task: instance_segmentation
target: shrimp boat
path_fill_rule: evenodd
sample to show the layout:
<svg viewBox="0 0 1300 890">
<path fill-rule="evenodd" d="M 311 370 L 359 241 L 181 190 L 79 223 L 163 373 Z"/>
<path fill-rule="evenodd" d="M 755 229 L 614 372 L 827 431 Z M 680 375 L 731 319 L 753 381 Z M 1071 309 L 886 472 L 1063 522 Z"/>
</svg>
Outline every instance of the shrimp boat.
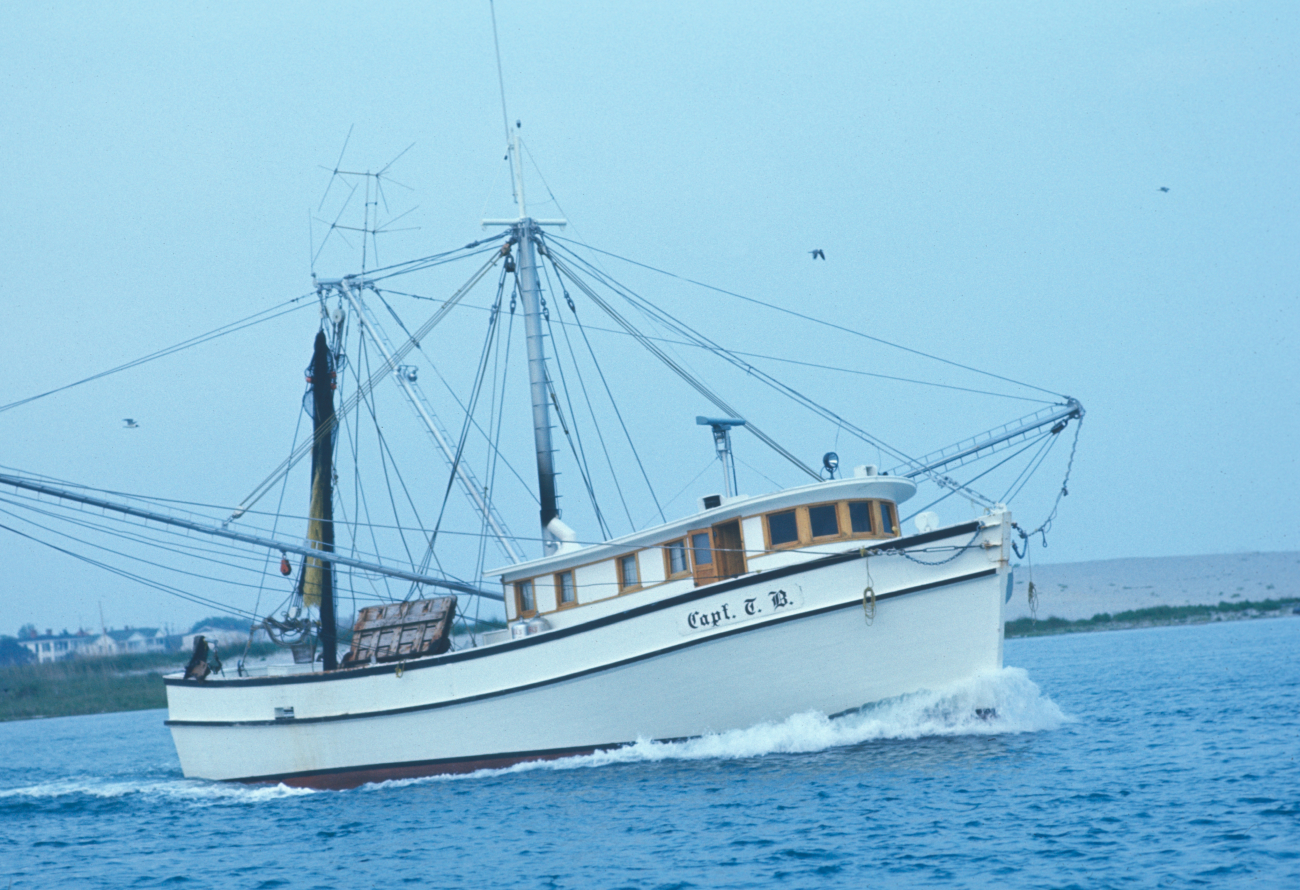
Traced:
<svg viewBox="0 0 1300 890">
<path fill-rule="evenodd" d="M 243 543 L 299 562 L 292 609 L 263 624 L 273 637 L 308 653 L 302 660 L 188 679 L 179 673 L 166 677 L 169 727 L 186 777 L 326 788 L 488 768 L 617 748 L 644 740 L 678 740 L 743 728 L 813 710 L 834 717 L 875 702 L 949 684 L 1003 665 L 1003 607 L 1010 597 L 1016 528 L 1005 504 L 983 498 L 977 517 L 941 527 L 930 512 L 917 515 L 915 532 L 904 533 L 899 508 L 928 482 L 971 499 L 973 492 L 944 473 L 1018 443 L 1052 439 L 1084 413 L 1073 398 L 924 458 L 903 457 L 892 471 L 864 463 L 842 473 L 833 453 L 811 468 L 691 374 L 598 293 L 573 256 L 548 232 L 563 221 L 535 219 L 526 212 L 518 136 L 509 145 L 518 217 L 487 222 L 498 234 L 463 248 L 484 263 L 422 326 L 390 340 L 369 300 L 394 268 L 313 282 L 323 311 L 308 373 L 308 402 L 315 432 L 282 467 L 311 455 L 311 509 L 305 540 L 290 541 L 239 528 L 251 498 L 220 525 L 186 520 L 8 474 L 0 480 L 12 486 Z M 628 533 L 584 541 L 560 518 L 553 437 L 557 421 L 568 435 L 548 345 L 545 274 L 553 308 L 578 290 L 695 391 L 716 416 L 698 416 L 692 430 L 707 426 L 722 473 L 721 491 L 700 494 L 686 513 Z M 450 466 L 447 488 L 462 487 L 508 564 L 459 580 L 415 559 L 407 566 L 336 546 L 335 446 L 341 416 L 357 409 L 375 385 L 395 381 Z M 465 293 L 494 270 L 500 283 L 492 318 L 503 316 L 502 295 L 519 302 L 524 325 L 541 556 L 526 557 L 466 460 L 431 408 L 407 360 Z M 771 446 L 808 477 L 808 482 L 754 496 L 739 493 L 731 435 L 744 432 Z M 412 594 L 361 610 L 345 655 L 335 632 L 340 571 L 410 582 Z M 379 365 L 343 397 L 344 330 L 365 336 Z M 504 609 L 504 627 L 456 629 L 473 601 Z"/>
</svg>

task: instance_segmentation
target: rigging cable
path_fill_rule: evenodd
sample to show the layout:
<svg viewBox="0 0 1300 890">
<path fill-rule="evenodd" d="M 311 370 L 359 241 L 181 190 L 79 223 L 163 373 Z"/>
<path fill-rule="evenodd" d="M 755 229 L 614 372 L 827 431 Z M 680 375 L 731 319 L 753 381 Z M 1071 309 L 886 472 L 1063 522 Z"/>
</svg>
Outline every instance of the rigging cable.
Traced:
<svg viewBox="0 0 1300 890">
<path fill-rule="evenodd" d="M 1059 405 L 1056 401 L 955 385 L 811 362 L 779 356 L 736 350 L 727 350 L 734 355 L 871 378 L 912 384 L 934 388 L 1027 402 L 1044 405 Z M 645 335 L 648 339 L 661 343 L 712 352 L 711 348 L 695 342 Z M 386 288 L 384 292 L 423 301 L 440 303 L 445 301 L 423 295 Z M 631 337 L 625 330 L 588 325 L 586 330 L 624 337 Z M 490 311 L 489 307 L 464 304 L 463 308 L 486 312 Z M 571 324 L 560 319 L 556 323 L 566 327 Z"/>
<path fill-rule="evenodd" d="M 64 548 L 40 539 L 7 525 L 0 524 L 0 528 L 91 565 L 108 571 L 119 576 L 194 603 L 239 617 L 257 618 L 251 613 L 214 600 L 210 600 L 169 585 L 157 582 Z"/>
<path fill-rule="evenodd" d="M 955 484 L 950 478 L 920 466 L 917 460 L 863 430 L 777 378 L 745 361 L 616 282 L 609 279 L 585 261 L 566 250 L 566 255 L 572 256 L 592 274 L 634 306 L 651 312 L 665 324 L 676 330 L 682 335 L 694 338 L 717 355 L 781 394 L 864 441 L 890 453 L 943 487 Z M 617 322 L 635 336 L 643 345 L 700 392 L 724 410 L 732 410 L 698 380 L 654 345 L 579 280 L 572 279 Z M 821 476 L 748 421 L 746 428 L 813 478 L 820 480 Z M 968 491 L 967 495 L 989 507 L 993 502 L 977 492 Z M 742 418 L 733 411 L 733 417 Z"/>
<path fill-rule="evenodd" d="M 551 235 L 554 239 L 580 246 L 636 266 L 701 287 L 790 315 L 795 317 L 847 333 L 926 358 L 1006 382 L 1032 389 L 1061 398 L 1066 398 L 1063 394 L 997 374 L 985 371 L 877 337 L 789 309 L 688 278 L 573 240 Z"/>
<path fill-rule="evenodd" d="M 649 481 L 618 407 L 591 343 L 577 313 L 576 307 L 570 297 L 567 301 L 596 370 L 621 426 L 648 486 Z M 592 407 L 588 398 L 588 407 L 592 414 L 593 426 L 597 429 L 609 469 L 631 530 L 635 531 L 638 527 L 630 515 L 630 511 L 619 480 L 619 475 L 614 465 Z M 655 501 L 656 509 L 662 517 L 662 510 L 651 487 L 651 494 Z M 556 261 L 544 247 L 542 254 L 550 259 L 554 267 Z M 563 280 L 558 266 L 555 266 L 556 275 L 563 288 Z M 565 288 L 565 297 L 569 296 Z"/>
<path fill-rule="evenodd" d="M 499 448 L 500 438 L 504 423 L 504 410 L 506 394 L 506 386 L 515 313 L 515 302 L 512 298 L 510 316 L 504 341 L 504 356 L 502 356 L 501 338 L 499 338 L 494 358 L 499 361 L 501 390 L 498 398 L 495 385 L 496 375 L 494 367 L 491 414 L 488 422 L 490 435 L 484 495 L 485 500 L 495 495 L 495 480 L 498 462 L 506 462 Z M 486 536 L 480 538 L 476 577 L 481 577 L 486 557 Z M 482 528 L 486 531 L 487 519 L 483 516 Z M 495 313 L 499 316 L 500 308 L 498 303 Z M 492 432 L 494 421 L 495 417 L 495 432 Z M 476 621 L 479 614 L 476 607 Z"/>
<path fill-rule="evenodd" d="M 495 251 L 493 256 L 414 333 L 407 342 L 397 349 L 382 369 L 373 375 L 341 404 L 336 414 L 336 424 L 340 414 L 346 415 L 354 408 L 363 393 L 367 392 L 389 375 L 413 348 L 417 348 L 421 340 L 449 314 L 451 310 L 482 278 L 500 259 L 502 253 Z M 255 503 L 285 474 L 310 451 L 315 439 L 308 439 L 262 481 L 236 508 L 226 523 L 238 520 Z"/>
<path fill-rule="evenodd" d="M 1012 453 L 996 464 L 986 469 L 968 481 L 965 485 L 954 488 L 950 487 L 940 497 L 904 518 L 899 522 L 910 520 L 920 513 L 927 510 L 976 482 L 980 479 L 999 468 L 1031 448 L 1039 444 L 1039 440 L 1035 439 L 1030 441 L 1017 451 Z"/>
<path fill-rule="evenodd" d="M 557 413 L 560 413 L 561 425 L 574 451 L 581 475 L 599 527 L 606 538 L 610 537 L 610 531 L 600 508 L 595 492 L 576 414 L 574 410 L 571 396 L 553 329 L 551 318 L 549 312 L 544 315 L 556 362 L 570 417 L 573 421 L 573 436 L 569 437 L 569 431 L 563 422 L 554 388 L 550 386 L 552 397 L 556 402 Z M 547 284 L 547 290 L 554 296 L 555 291 L 548 267 L 543 262 L 542 267 Z M 574 363 L 575 374 L 581 377 L 567 332 L 565 330 L 566 343 L 569 347 L 571 359 Z M 567 303 L 572 307 L 572 299 L 565 290 L 563 294 Z M 563 330 L 562 318 L 560 324 Z"/>
<path fill-rule="evenodd" d="M 263 563 L 262 574 L 258 587 L 258 592 L 253 610 L 255 623 L 261 617 L 260 600 L 263 594 L 266 580 L 269 575 L 269 566 L 272 559 L 271 551 L 267 551 Z M 287 489 L 288 475 L 282 482 L 276 514 L 272 526 L 271 537 L 276 537 L 280 515 Z M 248 639 L 243 653 L 237 662 L 237 673 L 241 676 L 246 661 L 253 642 L 256 623 L 250 630 Z M 300 410 L 291 442 L 291 452 L 296 445 L 301 429 L 301 422 L 305 412 Z M 282 555 L 282 559 L 288 558 Z"/>
<path fill-rule="evenodd" d="M 465 405 L 429 355 L 425 353 L 421 344 L 417 342 L 415 348 L 428 362 L 431 368 L 455 403 L 463 411 L 467 409 Z M 501 461 L 534 501 L 540 503 L 535 493 L 514 466 L 504 455 L 500 455 Z M 377 288 L 372 288 L 404 333 L 408 331 L 400 317 L 384 298 Z M 480 433 L 491 448 L 495 448 L 496 444 L 486 430 L 475 420 L 473 422 L 475 430 Z M 498 524 L 504 525 L 498 516 Z"/>
<path fill-rule="evenodd" d="M 0 413 L 69 389 L 142 365 L 149 362 L 267 321 L 273 320 L 303 308 L 306 304 L 292 306 L 313 295 L 304 294 L 235 322 L 230 323 L 123 364 L 42 393 L 0 406 Z"/>
<path fill-rule="evenodd" d="M 1045 549 L 1047 545 L 1046 533 L 1050 530 L 1058 511 L 1061 499 L 1069 494 L 1068 485 L 1077 449 L 1077 445 L 1082 423 L 1081 418 L 1075 427 L 1075 434 L 1063 481 L 1047 519 L 1031 532 L 1026 532 L 1013 522 L 1013 528 L 1017 531 L 1025 545 L 1025 555 L 1029 550 L 1029 540 L 1033 535 L 1042 534 L 1042 545 Z M 1013 540 L 1012 547 L 1017 556 L 1024 556 L 1016 548 Z"/>
<path fill-rule="evenodd" d="M 661 505 L 638 452 L 633 439 L 627 427 L 620 409 L 615 401 L 602 369 L 597 360 L 593 349 L 591 355 L 599 376 L 614 409 L 615 413 L 625 437 L 662 522 L 667 521 Z M 538 246 L 545 251 L 545 244 L 538 240 Z M 577 317 L 576 307 L 573 312 L 576 321 Z M 560 274 L 556 268 L 557 280 Z M 568 298 L 567 289 L 564 295 Z M 555 261 L 552 257 L 552 266 Z M 549 316 L 547 320 L 549 325 Z"/>
<path fill-rule="evenodd" d="M 575 276 L 570 268 L 551 255 L 552 262 L 556 264 L 557 275 L 561 274 L 581 290 L 616 322 L 636 338 L 640 344 L 658 358 L 700 394 L 734 418 L 743 419 L 743 415 L 738 412 L 698 379 L 669 356 L 658 346 L 651 342 L 579 278 Z M 778 453 L 814 479 L 821 480 L 821 475 L 804 463 L 755 425 L 747 421 L 745 428 Z"/>
<path fill-rule="evenodd" d="M 499 326 L 499 311 L 491 316 L 489 327 L 481 354 L 469 403 L 466 409 L 466 419 L 463 425 L 447 485 L 445 489 L 437 521 L 430 537 L 429 546 L 430 552 L 434 549 L 438 533 L 445 514 L 448 498 L 456 479 L 456 470 L 463 456 L 465 445 L 470 430 L 473 425 L 473 416 L 482 388 L 494 338 Z M 504 265 L 499 278 L 496 305 L 500 305 L 504 288 L 507 271 Z"/>
</svg>

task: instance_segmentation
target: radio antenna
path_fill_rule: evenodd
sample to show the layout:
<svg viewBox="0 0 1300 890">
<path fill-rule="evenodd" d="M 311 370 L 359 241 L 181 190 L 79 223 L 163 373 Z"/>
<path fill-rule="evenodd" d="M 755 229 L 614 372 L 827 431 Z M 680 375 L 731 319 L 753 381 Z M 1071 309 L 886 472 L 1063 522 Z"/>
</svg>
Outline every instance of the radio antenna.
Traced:
<svg viewBox="0 0 1300 890">
<path fill-rule="evenodd" d="M 506 160 L 510 169 L 512 184 L 512 191 L 520 208 L 520 218 L 524 216 L 521 190 L 523 182 L 516 182 L 516 175 L 515 166 L 519 159 L 510 157 L 517 154 L 515 141 L 510 128 L 507 108 L 498 32 L 494 0 L 489 0 L 491 15 L 503 119 L 504 134 L 506 138 L 507 148 Z M 518 175 L 522 179 L 522 169 Z"/>
</svg>

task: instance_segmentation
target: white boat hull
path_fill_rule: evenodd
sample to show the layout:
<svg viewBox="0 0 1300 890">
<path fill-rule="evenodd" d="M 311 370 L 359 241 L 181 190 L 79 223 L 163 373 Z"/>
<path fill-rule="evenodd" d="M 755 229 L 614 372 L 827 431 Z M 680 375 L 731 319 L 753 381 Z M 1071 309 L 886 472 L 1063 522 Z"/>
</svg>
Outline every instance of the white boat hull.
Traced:
<svg viewBox="0 0 1300 890">
<path fill-rule="evenodd" d="M 982 521 L 887 544 L 962 547 L 942 565 L 924 564 L 897 553 L 877 555 L 856 548 L 833 556 L 811 554 L 807 563 L 736 578 L 607 614 L 591 622 L 510 642 L 397 665 L 389 664 L 328 674 L 197 683 L 168 678 L 169 723 L 185 776 L 224 780 L 275 781 L 314 787 L 347 787 L 370 781 L 479 769 L 630 744 L 640 739 L 677 739 L 741 728 L 807 711 L 837 714 L 873 702 L 943 685 L 1001 665 L 1009 517 L 999 513 Z M 949 554 L 931 552 L 918 558 L 935 564 Z"/>
</svg>

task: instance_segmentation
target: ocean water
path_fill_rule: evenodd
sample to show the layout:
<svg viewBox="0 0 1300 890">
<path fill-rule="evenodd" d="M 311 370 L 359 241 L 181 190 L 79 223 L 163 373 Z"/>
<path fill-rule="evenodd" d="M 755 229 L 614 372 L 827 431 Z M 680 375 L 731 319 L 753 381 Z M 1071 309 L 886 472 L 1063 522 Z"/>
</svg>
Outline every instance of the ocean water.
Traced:
<svg viewBox="0 0 1300 890">
<path fill-rule="evenodd" d="M 833 723 L 816 714 L 681 744 L 644 744 L 617 752 L 461 777 L 405 781 L 335 792 L 227 785 L 182 779 L 160 711 L 0 723 L 0 887 L 326 888 L 425 887 L 505 888 L 996 887 L 1300 887 L 1300 617 L 1007 641 L 1005 670 L 958 686 L 889 702 Z M 984 722 L 970 713 L 990 693 L 998 702 L 998 719 Z"/>
</svg>

